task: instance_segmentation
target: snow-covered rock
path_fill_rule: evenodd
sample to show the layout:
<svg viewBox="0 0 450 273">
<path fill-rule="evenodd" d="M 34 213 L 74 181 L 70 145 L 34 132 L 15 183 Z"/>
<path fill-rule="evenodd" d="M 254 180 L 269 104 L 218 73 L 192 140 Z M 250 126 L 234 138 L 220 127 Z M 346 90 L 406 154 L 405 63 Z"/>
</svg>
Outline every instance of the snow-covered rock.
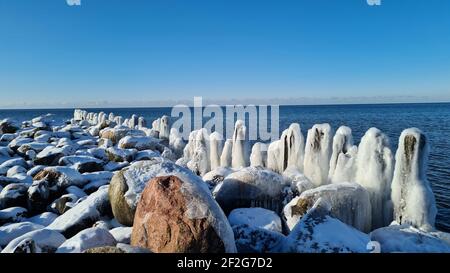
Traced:
<svg viewBox="0 0 450 273">
<path fill-rule="evenodd" d="M 94 157 L 88 156 L 78 156 L 74 155 L 76 156 L 67 156 L 60 158 L 59 163 L 59 165 L 64 166 L 69 166 L 77 170 L 81 173 L 90 172 L 102 171 L 103 169 L 103 165 L 104 165 L 103 161 Z"/>
<path fill-rule="evenodd" d="M 13 223 L 20 222 L 26 218 L 28 212 L 26 208 L 20 207 L 9 207 L 0 211 L 0 225 L 2 225 L 6 223 Z"/>
<path fill-rule="evenodd" d="M 281 219 L 275 212 L 262 208 L 239 208 L 231 211 L 228 217 L 228 222 L 229 220 L 231 226 L 243 225 L 247 225 L 251 227 L 255 227 L 281 233 L 282 231 Z"/>
<path fill-rule="evenodd" d="M 253 226 L 242 224 L 244 225 L 236 225 L 232 227 L 233 229 L 236 245 L 238 253 L 275 253 L 282 252 L 285 244 L 286 238 L 283 234 L 269 230 Z"/>
<path fill-rule="evenodd" d="M 47 228 L 60 232 L 66 236 L 70 237 L 82 230 L 93 225 L 98 220 L 103 216 L 109 216 L 111 208 L 108 197 L 108 185 L 100 188 L 74 207 L 54 220 Z"/>
<path fill-rule="evenodd" d="M 303 192 L 300 196 L 295 198 L 285 206 L 283 213 L 286 219 L 287 226 L 292 230 L 307 212 L 316 202 L 320 199 L 326 202 L 330 205 L 330 215 L 335 218 L 364 232 L 369 232 L 371 227 L 371 206 L 368 192 L 362 187 L 355 183 L 344 182 L 337 184 L 330 184 L 322 186 L 309 190 Z"/>
<path fill-rule="evenodd" d="M 118 143 L 118 147 L 122 149 L 137 149 L 138 151 L 147 150 L 156 150 L 159 146 L 160 144 L 160 140 L 152 137 L 146 136 L 124 136 Z"/>
<path fill-rule="evenodd" d="M 214 189 L 213 194 L 216 200 L 221 206 L 225 213 L 227 213 L 236 208 L 255 207 L 262 207 L 276 211 L 280 211 L 281 207 L 282 191 L 285 182 L 281 175 L 271 171 L 258 167 L 246 167 L 227 176 L 224 181 L 218 184 Z"/>
<path fill-rule="evenodd" d="M 383 253 L 395 252 L 414 253 L 450 253 L 450 246 L 449 242 L 443 240 L 434 234 L 426 232 L 409 225 L 402 225 L 394 224 L 390 226 L 377 229 L 371 232 L 371 240 L 377 242 L 380 247 L 380 251 Z"/>
<path fill-rule="evenodd" d="M 189 177 L 195 176 L 196 178 L 200 179 L 187 169 L 177 165 L 171 161 L 159 157 L 148 160 L 135 162 L 128 167 L 115 174 L 111 180 L 110 186 L 109 195 L 114 216 L 121 223 L 125 225 L 131 226 L 133 222 L 136 206 L 142 192 L 149 181 L 153 178 L 159 176 L 165 176 L 174 174 Z M 205 183 L 202 184 L 207 187 Z"/>
<path fill-rule="evenodd" d="M 81 253 L 86 250 L 92 248 L 96 247 L 109 246 L 115 246 L 117 242 L 116 241 L 109 231 L 102 228 L 98 228 L 94 227 L 83 230 L 77 234 L 60 245 L 56 251 L 56 253 Z"/>
<path fill-rule="evenodd" d="M 370 239 L 368 235 L 352 227 L 329 215 L 330 211 L 329 204 L 320 199 L 314 205 L 300 220 L 288 236 L 284 247 L 284 251 L 289 252 L 314 253 L 368 252 L 367 247 Z"/>
<path fill-rule="evenodd" d="M 128 162 L 132 162 L 135 157 L 137 153 L 137 149 L 123 149 L 115 147 L 110 147 L 106 149 L 106 153 L 108 158 L 110 161 L 119 162 L 123 162 L 127 161 Z"/>
<path fill-rule="evenodd" d="M 131 237 L 132 227 L 118 227 L 114 228 L 109 231 L 117 242 L 119 243 L 130 244 Z"/>
<path fill-rule="evenodd" d="M 39 229 L 24 234 L 16 238 L 9 243 L 2 251 L 2 253 L 52 253 L 67 239 L 61 234 L 53 230 L 45 229 Z"/>
<path fill-rule="evenodd" d="M 5 225 L 0 227 L 0 246 L 5 246 L 11 241 L 17 237 L 21 236 L 31 231 L 44 228 L 44 226 L 36 224 L 29 222 L 22 222 L 18 223 L 14 223 Z"/>
<path fill-rule="evenodd" d="M 45 226 L 45 227 L 51 224 L 58 216 L 57 214 L 50 212 L 44 212 L 42 213 L 26 219 L 27 222 L 30 222 L 39 225 Z"/>
</svg>

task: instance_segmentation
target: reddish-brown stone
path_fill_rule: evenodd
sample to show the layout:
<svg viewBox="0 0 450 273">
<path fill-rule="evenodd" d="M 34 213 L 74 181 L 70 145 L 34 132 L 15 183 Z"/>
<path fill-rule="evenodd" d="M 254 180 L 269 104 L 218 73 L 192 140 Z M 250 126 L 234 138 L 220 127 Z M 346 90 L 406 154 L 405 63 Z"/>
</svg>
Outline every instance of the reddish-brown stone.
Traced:
<svg viewBox="0 0 450 273">
<path fill-rule="evenodd" d="M 190 219 L 185 214 L 187 207 L 185 193 L 180 190 L 184 182 L 175 176 L 165 176 L 152 179 L 147 185 L 142 194 L 136 210 L 131 239 L 131 245 L 146 248 L 156 253 L 222 253 L 226 251 L 223 242 L 216 232 L 209 218 L 197 219 Z"/>
</svg>

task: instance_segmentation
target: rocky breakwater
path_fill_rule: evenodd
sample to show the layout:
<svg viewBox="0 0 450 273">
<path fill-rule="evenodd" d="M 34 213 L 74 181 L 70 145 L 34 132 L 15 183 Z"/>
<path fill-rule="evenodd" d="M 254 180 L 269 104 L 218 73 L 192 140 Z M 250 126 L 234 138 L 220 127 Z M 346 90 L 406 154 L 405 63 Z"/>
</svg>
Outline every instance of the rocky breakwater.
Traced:
<svg viewBox="0 0 450 273">
<path fill-rule="evenodd" d="M 30 253 L 49 252 L 73 253 L 190 252 L 371 252 L 369 241 L 379 242 L 381 252 L 450 252 L 449 234 L 435 229 L 436 204 L 426 174 L 429 142 L 424 133 L 415 128 L 404 130 L 394 157 L 389 140 L 378 128 L 369 129 L 358 145 L 354 144 L 351 129 L 343 126 L 334 131 L 329 124 L 314 125 L 304 138 L 300 124 L 294 123 L 282 132 L 280 140 L 265 144 L 259 142 L 250 147 L 244 122 L 237 120 L 232 139 L 224 139 L 217 133 L 202 129 L 192 132 L 186 142 L 175 128 L 170 128 L 170 118 L 164 116 L 150 123 L 137 114 L 127 118 L 116 115 L 75 110 L 73 119 L 58 123 L 53 115 L 45 115 L 20 123 L 7 119 L 0 122 L 0 248 L 2 252 Z"/>
</svg>

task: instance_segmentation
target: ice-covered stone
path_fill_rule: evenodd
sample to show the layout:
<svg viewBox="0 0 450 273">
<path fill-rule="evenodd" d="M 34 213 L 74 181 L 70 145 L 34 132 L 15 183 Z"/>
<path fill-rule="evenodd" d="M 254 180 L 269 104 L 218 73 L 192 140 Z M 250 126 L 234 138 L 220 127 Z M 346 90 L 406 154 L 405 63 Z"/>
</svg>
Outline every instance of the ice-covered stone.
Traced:
<svg viewBox="0 0 450 273">
<path fill-rule="evenodd" d="M 282 233 L 282 226 L 280 217 L 273 211 L 262 208 L 239 208 L 231 211 L 228 217 L 228 222 L 229 220 L 231 226 L 246 225 L 253 227 L 260 228 L 272 231 Z"/>
<path fill-rule="evenodd" d="M 303 192 L 300 196 L 293 199 L 284 208 L 283 212 L 288 228 L 292 230 L 295 226 L 307 212 L 320 199 L 326 202 L 330 205 L 330 215 L 335 218 L 364 232 L 369 232 L 371 228 L 371 206 L 368 192 L 361 186 L 355 183 L 344 182 L 337 184 L 330 184 L 322 186 L 309 190 Z"/>
<path fill-rule="evenodd" d="M 224 181 L 218 184 L 214 189 L 213 194 L 216 200 L 221 206 L 225 213 L 228 213 L 235 208 L 256 207 L 261 207 L 277 211 L 281 210 L 282 191 L 285 182 L 280 174 L 258 167 L 246 167 L 227 176 Z"/>
<path fill-rule="evenodd" d="M 312 182 L 317 186 L 320 186 L 328 183 L 328 176 L 330 163 L 331 151 L 331 138 L 332 130 L 329 124 L 316 124 L 310 129 L 308 131 L 305 149 L 304 169 L 304 173 L 308 179 Z"/>
<path fill-rule="evenodd" d="M 389 147 L 389 141 L 386 135 L 376 128 L 370 128 L 362 138 L 358 148 L 358 152 L 356 166 L 357 166 L 355 182 L 359 183 L 369 192 L 372 209 L 372 229 L 378 228 L 388 225 L 392 220 L 393 211 L 391 197 L 391 186 L 393 171 L 393 158 L 392 153 Z"/>
<path fill-rule="evenodd" d="M 408 224 L 420 229 L 429 230 L 434 229 L 435 219 L 437 212 L 435 198 L 426 176 L 427 172 L 427 163 L 429 150 L 427 138 L 418 128 L 411 128 L 403 131 L 400 137 L 396 156 L 394 176 L 392 183 L 392 200 L 394 207 L 394 220 L 400 224 Z"/>
<path fill-rule="evenodd" d="M 9 243 L 2 251 L 2 253 L 53 253 L 66 239 L 63 235 L 58 232 L 52 230 L 44 229 L 39 229 L 24 234 L 16 238 Z"/>
</svg>

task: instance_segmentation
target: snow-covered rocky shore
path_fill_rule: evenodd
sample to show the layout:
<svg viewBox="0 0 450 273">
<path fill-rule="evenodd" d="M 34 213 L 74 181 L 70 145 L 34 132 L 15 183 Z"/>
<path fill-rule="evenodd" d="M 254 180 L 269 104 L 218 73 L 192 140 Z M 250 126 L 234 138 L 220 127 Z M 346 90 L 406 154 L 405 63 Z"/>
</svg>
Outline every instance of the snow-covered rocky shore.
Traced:
<svg viewBox="0 0 450 273">
<path fill-rule="evenodd" d="M 8 119 L 0 122 L 0 252 L 5 253 L 72 253 L 77 252 L 100 253 L 171 252 L 252 252 L 450 252 L 450 235 L 435 229 L 436 206 L 433 193 L 426 176 L 428 145 L 426 135 L 416 128 L 405 129 L 400 137 L 397 152 L 391 151 L 388 137 L 376 128 L 369 129 L 361 140 L 359 146 L 354 146 L 351 129 L 343 126 L 334 131 L 328 124 L 317 124 L 307 131 L 305 138 L 299 124 L 294 123 L 282 133 L 281 138 L 267 146 L 259 142 L 250 147 L 246 137 L 246 128 L 242 121 L 236 122 L 233 138 L 225 140 L 217 133 L 209 134 L 204 128 L 190 133 L 189 141 L 184 141 L 175 129 L 171 129 L 168 117 L 164 116 L 150 124 L 142 117 L 133 114 L 129 119 L 109 114 L 75 110 L 73 118 L 65 123 L 56 122 L 53 115 L 40 116 L 20 124 Z"/>
</svg>

